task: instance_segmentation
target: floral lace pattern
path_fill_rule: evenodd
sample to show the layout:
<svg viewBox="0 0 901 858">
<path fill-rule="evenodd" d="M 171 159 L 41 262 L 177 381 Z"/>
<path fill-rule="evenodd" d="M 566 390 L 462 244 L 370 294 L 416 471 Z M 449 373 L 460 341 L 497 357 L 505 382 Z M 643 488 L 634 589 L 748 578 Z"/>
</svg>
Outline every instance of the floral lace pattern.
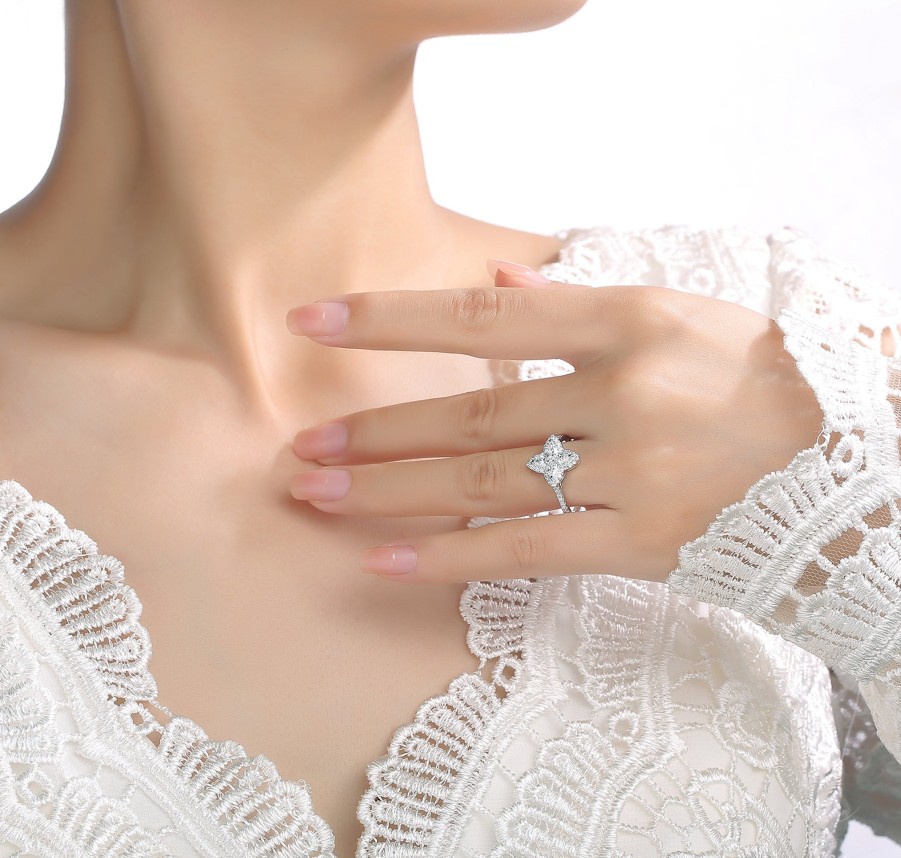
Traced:
<svg viewBox="0 0 901 858">
<path fill-rule="evenodd" d="M 829 749 L 831 725 L 820 716 L 829 699 L 819 664 L 778 638 L 765 635 L 731 611 L 706 608 L 669 592 L 664 585 L 588 575 L 565 579 L 554 588 L 561 605 L 575 606 L 575 637 L 565 651 L 558 645 L 557 658 L 567 666 L 567 697 L 553 708 L 562 733 L 540 745 L 535 765 L 517 784 L 517 801 L 501 814 L 498 825 L 502 847 L 490 853 L 492 857 L 608 855 L 644 856 L 758 854 L 785 856 L 833 854 L 833 831 L 838 813 L 839 776 Z"/>
<path fill-rule="evenodd" d="M 524 578 L 507 581 L 470 583 L 461 599 L 461 610 L 470 627 L 467 642 L 472 653 L 480 658 L 480 671 L 490 659 L 494 661 L 491 686 L 476 673 L 466 674 L 453 681 L 447 694 L 433 698 L 421 706 L 413 723 L 397 731 L 384 759 L 370 765 L 367 772 L 370 785 L 359 806 L 358 815 L 365 828 L 357 850 L 359 855 L 391 855 L 422 854 L 441 842 L 443 854 L 452 854 L 450 842 L 457 840 L 458 819 L 468 811 L 462 786 L 477 784 L 491 764 L 502 694 L 513 695 L 522 685 L 522 664 L 526 653 L 527 611 L 531 609 L 532 582 Z"/>
<path fill-rule="evenodd" d="M 3 675 L 10 681 L 15 668 L 21 675 L 7 685 L 0 734 L 18 741 L 3 741 L 5 772 L 0 837 L 24 851 L 44 855 L 236 855 L 263 858 L 277 845 L 288 855 L 327 855 L 333 835 L 313 813 L 306 785 L 281 782 L 271 763 L 263 758 L 248 759 L 236 743 L 211 742 L 193 722 L 173 716 L 164 727 L 150 712 L 155 707 L 161 717 L 170 714 L 154 702 L 156 686 L 147 668 L 151 650 L 145 629 L 139 625 L 140 605 L 133 590 L 123 582 L 123 565 L 115 558 L 98 554 L 96 544 L 83 532 L 68 528 L 61 514 L 47 503 L 34 500 L 18 482 L 0 481 L 0 625 Z M 27 713 L 31 728 L 27 733 L 18 729 Z"/>
<path fill-rule="evenodd" d="M 369 785 L 356 810 L 364 831 L 356 858 L 584 856 L 833 856 L 843 791 L 829 671 L 820 659 L 728 606 L 706 604 L 663 585 L 599 575 L 470 583 L 460 601 L 469 646 L 481 669 L 453 680 L 446 693 L 423 702 L 413 722 L 397 728 L 384 757 L 367 766 Z M 140 604 L 118 559 L 100 554 L 88 535 L 67 527 L 60 512 L 8 479 L 0 491 L 0 855 L 35 856 L 332 856 L 335 842 L 305 783 L 282 780 L 269 759 L 248 756 L 238 743 L 211 741 L 198 724 L 169 712 L 156 698 L 147 634 L 140 625 Z M 680 226 L 628 233 L 601 227 L 565 231 L 560 261 L 541 269 L 550 278 L 596 286 L 645 282 L 721 297 L 766 313 L 773 289 L 773 240 L 739 230 L 693 230 Z M 573 371 L 563 360 L 509 362 L 497 372 L 498 381 L 546 377 Z M 856 455 L 849 446 L 832 458 L 851 467 Z M 548 510 L 536 515 L 560 514 L 549 491 Z M 479 527 L 499 519 L 473 518 L 468 526 Z"/>
<path fill-rule="evenodd" d="M 825 419 L 818 444 L 798 453 L 785 470 L 768 474 L 748 490 L 745 498 L 722 511 L 703 536 L 681 548 L 678 567 L 667 580 L 674 589 L 702 600 L 734 608 L 766 628 L 820 656 L 826 663 L 849 672 L 859 681 L 883 743 L 901 760 L 901 465 L 899 461 L 899 431 L 893 403 L 901 403 L 901 359 L 889 359 L 850 340 L 831 334 L 792 310 L 784 309 L 777 320 L 785 335 L 785 345 L 818 398 Z"/>
</svg>

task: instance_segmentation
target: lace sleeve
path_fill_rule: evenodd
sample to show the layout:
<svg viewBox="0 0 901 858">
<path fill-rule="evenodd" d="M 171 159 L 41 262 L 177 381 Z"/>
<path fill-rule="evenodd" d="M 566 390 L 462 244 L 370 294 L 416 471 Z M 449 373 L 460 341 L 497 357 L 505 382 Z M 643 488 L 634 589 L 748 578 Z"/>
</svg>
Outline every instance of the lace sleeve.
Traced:
<svg viewBox="0 0 901 858">
<path fill-rule="evenodd" d="M 859 720 L 847 744 L 845 798 L 857 818 L 901 840 L 896 819 L 901 818 L 901 778 L 897 770 L 901 756 L 901 466 L 898 459 L 901 416 L 901 358 L 890 358 L 817 324 L 814 319 L 784 307 L 776 319 L 785 336 L 785 346 L 817 396 L 825 421 L 815 445 L 798 453 L 784 470 L 767 474 L 748 490 L 743 500 L 724 509 L 702 536 L 679 549 L 679 565 L 666 580 L 678 593 L 737 610 L 767 629 L 819 656 L 829 667 L 852 676 L 871 715 L 877 736 L 866 737 L 866 720 Z M 868 756 L 880 741 L 894 757 L 890 766 L 882 756 Z M 861 780 L 888 771 L 894 772 L 880 781 Z"/>
<path fill-rule="evenodd" d="M 837 669 L 831 669 L 832 703 L 843 768 L 840 824 L 835 836 L 838 842 L 843 841 L 850 819 L 869 825 L 874 833 L 901 843 L 901 765 L 887 750 L 877 736 L 870 711 L 859 690 L 857 681 L 849 674 Z"/>
</svg>

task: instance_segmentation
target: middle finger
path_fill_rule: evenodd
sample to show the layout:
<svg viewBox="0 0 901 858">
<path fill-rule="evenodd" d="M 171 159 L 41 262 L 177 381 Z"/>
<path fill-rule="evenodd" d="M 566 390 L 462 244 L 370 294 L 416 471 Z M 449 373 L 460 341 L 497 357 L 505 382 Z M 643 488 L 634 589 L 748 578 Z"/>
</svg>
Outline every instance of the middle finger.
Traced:
<svg viewBox="0 0 901 858">
<path fill-rule="evenodd" d="M 295 436 L 293 450 L 298 457 L 327 464 L 353 464 L 444 456 L 456 456 L 486 450 L 542 444 L 551 432 L 581 439 L 597 437 L 598 430 L 585 405 L 585 380 L 580 372 L 524 381 L 447 396 L 363 410 L 300 432 Z"/>
</svg>

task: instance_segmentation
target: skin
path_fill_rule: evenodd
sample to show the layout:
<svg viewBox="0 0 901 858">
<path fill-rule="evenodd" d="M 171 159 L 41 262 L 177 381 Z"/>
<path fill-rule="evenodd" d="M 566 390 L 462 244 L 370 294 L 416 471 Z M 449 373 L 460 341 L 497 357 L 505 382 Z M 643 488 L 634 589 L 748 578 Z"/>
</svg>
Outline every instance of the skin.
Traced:
<svg viewBox="0 0 901 858">
<path fill-rule="evenodd" d="M 407 589 L 359 572 L 358 558 L 368 545 L 461 529 L 465 517 L 336 516 L 290 498 L 289 483 L 299 464 L 291 446 L 295 432 L 351 411 L 475 390 L 491 383 L 486 359 L 460 354 L 326 349 L 285 329 L 289 308 L 330 295 L 397 289 L 420 291 L 490 285 L 485 258 L 511 259 L 535 267 L 556 257 L 561 241 L 474 220 L 436 205 L 428 191 L 410 85 L 417 42 L 452 33 L 522 31 L 554 25 L 580 8 L 582 0 L 300 2 L 217 0 L 69 0 L 66 7 L 66 94 L 59 142 L 46 176 L 29 196 L 0 216 L 0 398 L 16 407 L 0 409 L 0 475 L 17 481 L 95 539 L 101 552 L 120 558 L 144 608 L 140 617 L 153 642 L 152 668 L 164 706 L 199 723 L 212 738 L 234 740 L 275 762 L 282 776 L 309 784 L 315 810 L 334 830 L 336 855 L 352 855 L 361 828 L 355 817 L 368 763 L 383 756 L 393 733 L 457 676 L 480 667 L 466 644 L 459 582 Z"/>
<path fill-rule="evenodd" d="M 67 76 L 65 108 L 58 147 L 48 172 L 33 193 L 0 217 L 0 249 L 7 316 L 98 334 L 204 361 L 215 367 L 256 420 L 276 423 L 333 387 L 329 372 L 310 373 L 311 366 L 366 374 L 366 362 L 346 354 L 327 355 L 287 336 L 282 322 L 287 309 L 331 291 L 348 292 L 387 288 L 430 289 L 484 282 L 484 251 L 528 253 L 527 264 L 553 258 L 561 243 L 554 238 L 506 230 L 461 216 L 434 203 L 429 193 L 412 97 L 412 71 L 418 43 L 425 38 L 458 33 L 531 30 L 563 21 L 583 5 L 584 0 L 507 0 L 501 3 L 340 3 L 275 0 L 251 5 L 222 0 L 165 0 L 161 2 L 70 0 L 66 6 Z"/>
<path fill-rule="evenodd" d="M 422 516 L 458 513 L 511 519 L 472 529 L 391 542 L 366 552 L 363 569 L 403 583 L 427 583 L 586 574 L 611 574 L 660 582 L 679 564 L 679 548 L 703 534 L 720 510 L 743 499 L 748 489 L 766 474 L 784 469 L 799 452 L 814 445 L 822 435 L 829 451 L 838 439 L 823 436 L 823 411 L 784 345 L 783 332 L 771 318 L 737 304 L 662 287 L 640 286 L 593 288 L 550 282 L 537 286 L 501 272 L 498 288 L 340 296 L 327 301 L 346 305 L 342 330 L 321 328 L 323 302 L 294 309 L 286 319 L 289 328 L 330 348 L 459 351 L 488 358 L 535 359 L 561 357 L 575 368 L 570 374 L 359 412 L 297 434 L 294 452 L 328 466 L 294 476 L 291 494 L 333 514 Z M 549 487 L 523 464 L 536 454 L 562 456 L 547 443 L 551 433 L 565 436 L 564 448 L 579 456 L 566 464 L 565 495 L 567 514 L 521 518 L 553 507 Z M 323 449 L 329 426 L 342 428 L 342 446 Z"/>
<path fill-rule="evenodd" d="M 557 241 L 480 223 L 436 206 L 428 194 L 409 86 L 415 47 L 423 38 L 454 33 L 536 29 L 564 19 L 581 5 L 528 0 L 493 3 L 356 2 L 260 3 L 231 0 L 71 0 L 67 6 L 68 78 L 63 126 L 53 164 L 34 193 L 0 217 L 0 397 L 18 406 L 0 413 L 1 469 L 59 508 L 125 564 L 154 644 L 153 668 L 164 704 L 200 723 L 213 738 L 233 738 L 276 761 L 282 774 L 310 784 L 315 809 L 333 828 L 336 855 L 351 855 L 361 830 L 354 816 L 366 764 L 382 755 L 395 728 L 472 663 L 458 614 L 461 581 L 600 572 L 660 581 L 676 565 L 678 549 L 764 474 L 781 468 L 818 438 L 823 415 L 769 319 L 737 305 L 654 287 L 531 287 L 507 273 L 485 282 L 484 257 L 513 258 L 534 267 L 556 255 Z M 551 432 L 566 432 L 582 461 L 566 479 L 567 500 L 585 512 L 462 529 L 471 515 L 518 516 L 553 507 L 550 489 L 523 465 Z M 484 361 L 552 357 L 568 359 L 577 372 L 560 378 L 490 389 Z M 398 587 L 358 570 L 362 549 L 379 538 L 415 549 L 416 571 L 391 578 L 429 587 Z M 345 333 L 305 339 L 296 322 L 322 313 L 288 309 L 331 298 L 350 307 Z M 305 476 L 347 469 L 349 492 L 337 501 L 316 501 Z M 347 423 L 347 449 L 322 457 L 314 426 L 325 418 Z M 297 501 L 283 502 L 289 482 Z"/>
</svg>

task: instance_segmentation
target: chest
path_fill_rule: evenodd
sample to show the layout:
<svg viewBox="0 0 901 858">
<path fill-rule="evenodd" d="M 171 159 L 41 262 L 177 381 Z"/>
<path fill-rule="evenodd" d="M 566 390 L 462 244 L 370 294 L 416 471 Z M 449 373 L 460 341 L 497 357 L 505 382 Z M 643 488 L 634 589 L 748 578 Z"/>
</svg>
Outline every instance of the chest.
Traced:
<svg viewBox="0 0 901 858">
<path fill-rule="evenodd" d="M 282 777 L 307 781 L 315 810 L 335 831 L 337 855 L 351 855 L 361 830 L 354 812 L 367 785 L 366 765 L 384 756 L 395 730 L 412 721 L 421 702 L 446 691 L 452 679 L 479 666 L 466 643 L 467 628 L 458 608 L 465 584 L 427 587 L 404 586 L 357 571 L 363 549 L 396 538 L 464 528 L 466 519 L 452 517 L 405 519 L 334 517 L 289 497 L 288 477 L 300 467 L 289 447 L 290 438 L 266 438 L 229 428 L 223 411 L 196 406 L 172 387 L 166 409 L 146 395 L 148 380 L 139 383 L 141 395 L 125 387 L 88 389 L 72 377 L 68 383 L 22 385 L 0 422 L 0 478 L 18 480 L 36 499 L 47 501 L 125 567 L 125 582 L 136 591 L 154 651 L 150 665 L 159 689 L 159 703 L 195 721 L 214 739 L 230 739 L 274 761 Z"/>
</svg>

